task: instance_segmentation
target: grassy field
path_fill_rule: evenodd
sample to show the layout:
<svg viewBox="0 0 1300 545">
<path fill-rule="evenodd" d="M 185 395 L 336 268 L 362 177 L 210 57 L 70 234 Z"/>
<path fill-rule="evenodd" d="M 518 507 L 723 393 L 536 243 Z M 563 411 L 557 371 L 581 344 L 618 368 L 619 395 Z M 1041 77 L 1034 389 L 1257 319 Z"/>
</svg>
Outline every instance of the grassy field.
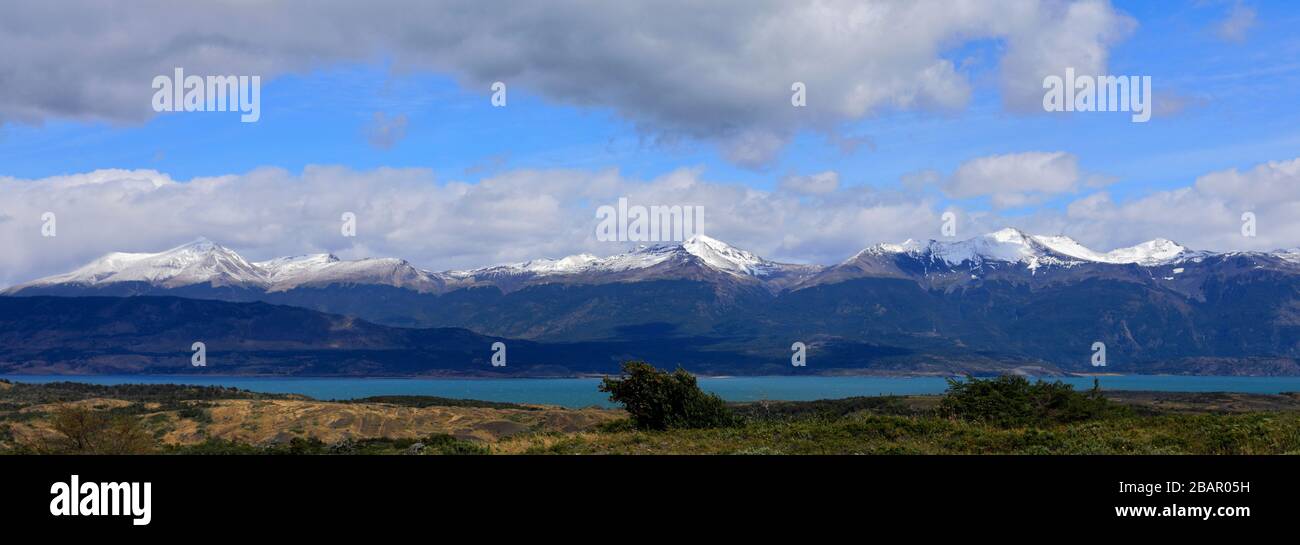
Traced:
<svg viewBox="0 0 1300 545">
<path fill-rule="evenodd" d="M 895 416 L 863 412 L 832 419 L 812 418 L 750 422 L 731 428 L 657 431 L 598 431 L 564 435 L 532 435 L 507 438 L 494 448 L 495 452 L 549 454 L 1029 454 L 1300 454 L 1300 414 L 1177 414 L 1127 417 L 1064 425 L 1004 428 L 930 416 Z"/>
<path fill-rule="evenodd" d="M 135 385 L 101 386 L 72 383 L 34 384 L 0 382 L 0 453 L 117 452 L 126 447 L 132 452 L 181 453 L 282 453 L 309 454 L 354 453 L 405 453 L 418 442 L 428 447 L 447 444 L 448 440 L 476 447 L 464 451 L 481 452 L 504 437 L 521 434 L 577 432 L 624 417 L 622 411 L 598 409 L 570 409 L 420 396 L 374 398 L 341 402 L 326 402 L 295 395 L 262 394 L 227 388 L 166 385 Z M 106 436 L 104 441 L 72 441 L 86 435 Z"/>
<path fill-rule="evenodd" d="M 392 397 L 329 403 L 291 395 L 267 395 L 232 389 L 168 386 L 94 386 L 72 383 L 39 385 L 0 382 L 0 453 L 109 452 L 124 448 L 129 452 L 179 454 L 913 454 L 1300 454 L 1300 394 L 1277 395 L 1105 392 L 1104 410 L 1075 421 L 1042 420 L 1026 425 L 989 423 L 945 414 L 943 396 L 867 397 L 807 402 L 767 402 L 728 406 L 736 418 L 727 425 L 698 429 L 638 430 L 625 411 L 593 408 L 573 409 L 422 397 Z M 69 421 L 107 435 L 118 434 L 112 441 L 69 441 Z"/>
</svg>

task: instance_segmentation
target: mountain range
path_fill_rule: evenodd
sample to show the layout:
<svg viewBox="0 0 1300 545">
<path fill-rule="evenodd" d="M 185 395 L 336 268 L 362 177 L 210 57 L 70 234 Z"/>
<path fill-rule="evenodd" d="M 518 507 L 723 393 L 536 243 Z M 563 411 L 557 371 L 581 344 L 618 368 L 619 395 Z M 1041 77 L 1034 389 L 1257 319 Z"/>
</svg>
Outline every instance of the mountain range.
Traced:
<svg viewBox="0 0 1300 545">
<path fill-rule="evenodd" d="M 440 293 L 480 286 L 493 286 L 508 292 L 533 284 L 626 282 L 655 278 L 689 278 L 716 275 L 736 281 L 752 281 L 775 290 L 806 287 L 820 282 L 822 273 L 834 273 L 854 261 L 887 256 L 904 256 L 946 266 L 951 272 L 964 266 L 1000 263 L 1019 264 L 1032 273 L 1049 266 L 1068 267 L 1089 264 L 1160 266 L 1212 256 L 1210 252 L 1191 251 L 1171 241 L 1159 239 L 1105 253 L 1093 251 L 1066 236 L 1031 236 L 1012 228 L 957 242 L 930 241 L 875 245 L 835 266 L 801 265 L 774 262 L 700 234 L 681 243 L 639 247 L 632 251 L 604 258 L 583 254 L 468 270 L 431 271 L 417 268 L 401 258 L 376 258 L 346 261 L 331 254 L 313 254 L 250 262 L 234 251 L 203 238 L 159 253 L 111 253 L 69 273 L 38 279 L 0 292 L 9 295 L 75 289 L 121 292 L 175 289 L 200 285 L 277 293 L 296 289 L 340 285 L 373 285 L 400 288 L 421 293 Z M 1265 254 L 1296 262 L 1300 254 L 1293 250 Z"/>
<path fill-rule="evenodd" d="M 1063 236 L 1037 236 L 1006 229 L 965 240 L 879 244 L 830 266 L 777 263 L 703 235 L 602 258 L 586 254 L 460 271 L 428 271 L 399 259 L 341 260 L 327 253 L 251 262 L 219 244 L 204 239 L 159 253 L 113 253 L 74 271 L 10 287 L 2 295 L 76 298 L 152 296 L 238 303 L 271 303 L 257 308 L 297 307 L 330 316 L 356 318 L 379 328 L 458 329 L 474 335 L 569 348 L 535 362 L 541 368 L 599 372 L 612 359 L 648 352 L 709 372 L 804 372 L 787 367 L 793 341 L 809 346 L 808 372 L 961 372 L 992 370 L 1220 374 L 1300 374 L 1300 251 L 1208 253 L 1161 239 L 1102 253 Z M 1093 342 L 1106 344 L 1107 367 L 1091 366 Z M 568 361 L 561 354 L 580 355 L 600 364 Z M 482 353 L 482 339 L 474 339 L 474 354 Z M 402 349 L 421 350 L 413 340 Z"/>
</svg>

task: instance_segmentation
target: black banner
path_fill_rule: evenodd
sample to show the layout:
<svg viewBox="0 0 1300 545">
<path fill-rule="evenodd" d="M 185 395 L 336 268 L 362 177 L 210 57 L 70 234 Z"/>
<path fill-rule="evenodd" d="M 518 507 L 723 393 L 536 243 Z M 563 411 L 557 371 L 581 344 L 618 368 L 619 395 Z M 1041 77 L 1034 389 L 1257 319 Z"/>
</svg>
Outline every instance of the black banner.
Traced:
<svg viewBox="0 0 1300 545">
<path fill-rule="evenodd" d="M 683 457 L 195 456 L 83 457 L 4 457 L 3 516 L 6 527 L 148 535 L 183 529 L 218 528 L 224 533 L 271 526 L 308 534 L 371 528 L 427 528 L 430 523 L 499 526 L 506 516 L 512 526 L 598 520 L 625 520 L 639 516 L 748 517 L 776 527 L 815 520 L 822 530 L 866 522 L 923 525 L 1009 521 L 1024 525 L 1210 530 L 1278 525 L 1293 519 L 1297 461 L 1284 457 L 1023 457 L 1019 456 L 921 457 Z M 95 510 L 112 511 L 104 496 L 149 483 L 148 514 L 133 496 L 119 503 L 120 514 L 98 514 Z"/>
</svg>

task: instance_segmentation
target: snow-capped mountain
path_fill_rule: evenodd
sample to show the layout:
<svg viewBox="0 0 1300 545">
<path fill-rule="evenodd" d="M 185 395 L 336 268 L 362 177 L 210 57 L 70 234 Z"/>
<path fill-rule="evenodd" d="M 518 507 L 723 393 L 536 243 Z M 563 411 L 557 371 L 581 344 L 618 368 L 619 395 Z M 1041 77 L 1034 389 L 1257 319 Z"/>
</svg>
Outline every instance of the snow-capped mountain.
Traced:
<svg viewBox="0 0 1300 545">
<path fill-rule="evenodd" d="M 14 286 L 2 292 L 9 295 L 52 288 L 101 288 L 114 285 L 129 284 L 168 289 L 190 286 L 229 287 L 276 293 L 302 288 L 338 285 L 368 285 L 394 287 L 421 293 L 441 293 L 460 288 L 492 285 L 507 290 L 540 283 L 600 283 L 659 279 L 708 277 L 784 289 L 823 273 L 841 279 L 845 265 L 856 267 L 857 275 L 908 276 L 907 268 L 898 267 L 897 258 L 911 258 L 925 270 L 1006 269 L 1005 264 L 1020 265 L 1032 275 L 1051 267 L 1069 268 L 1087 264 L 1157 267 L 1224 254 L 1190 250 L 1166 238 L 1099 253 L 1066 236 L 1030 235 L 1015 229 L 1005 229 L 960 241 L 912 241 L 871 246 L 837 266 L 797 265 L 771 261 L 713 238 L 697 235 L 681 243 L 638 247 L 628 252 L 602 257 L 584 253 L 556 259 L 542 258 L 514 264 L 438 272 L 418 268 L 403 259 L 373 258 L 347 261 L 330 254 L 314 254 L 250 262 L 234 251 L 204 238 L 158 253 L 111 253 L 71 272 Z M 1286 250 L 1268 254 L 1285 262 L 1300 263 L 1300 251 Z"/>
<path fill-rule="evenodd" d="M 640 246 L 631 251 L 603 258 L 588 254 L 580 254 L 557 259 L 537 259 L 521 263 L 461 271 L 451 271 L 446 274 L 459 279 L 481 278 L 506 274 L 523 274 L 539 276 L 554 276 L 602 273 L 616 273 L 646 269 L 682 261 L 704 265 L 716 271 L 740 277 L 767 277 L 786 271 L 799 269 L 803 266 L 773 262 L 715 239 L 701 235 L 696 235 L 679 244 L 667 244 L 648 246 Z"/>
<path fill-rule="evenodd" d="M 73 287 L 94 288 L 120 284 L 141 284 L 161 288 L 177 288 L 196 285 L 282 291 L 299 287 L 328 285 L 337 283 L 376 284 L 411 289 L 424 292 L 437 290 L 442 284 L 435 274 L 417 269 L 400 259 L 368 259 L 344 261 L 330 254 L 322 254 L 279 258 L 261 262 L 250 262 L 231 249 L 203 238 L 159 253 L 111 253 L 69 273 L 44 278 L 10 288 L 5 293 L 48 287 Z"/>
<path fill-rule="evenodd" d="M 13 309 L 13 324 L 40 310 L 54 323 L 71 296 L 118 296 L 84 301 L 86 308 L 121 305 L 123 320 L 141 318 L 132 308 L 173 309 L 193 303 L 209 312 L 196 327 L 229 321 L 228 312 L 281 314 L 283 306 L 331 314 L 321 324 L 337 324 L 340 315 L 401 329 L 454 327 L 503 338 L 572 343 L 595 341 L 602 348 L 576 357 L 607 362 L 668 347 L 707 346 L 698 360 L 752 361 L 755 345 L 787 360 L 791 338 L 827 343 L 817 361 L 855 367 L 962 370 L 975 361 L 1031 366 L 1049 362 L 1063 369 L 1090 370 L 1090 346 L 1100 340 L 1117 359 L 1115 370 L 1126 372 L 1300 374 L 1300 343 L 1296 343 L 1296 310 L 1300 304 L 1300 251 L 1215 253 L 1191 250 L 1162 238 L 1102 253 L 1065 236 L 1036 236 L 1008 229 L 964 240 L 879 244 L 833 266 L 795 265 L 774 262 L 711 238 L 695 237 L 681 243 L 639 247 L 610 257 L 583 254 L 468 270 L 432 272 L 395 258 L 344 260 L 326 253 L 251 262 L 212 241 L 202 240 L 154 254 L 109 254 L 72 272 L 19 285 L 4 293 L 17 296 L 64 296 L 27 301 L 0 298 Z M 272 303 L 252 308 L 197 304 L 195 300 Z M 23 356 L 40 363 L 62 354 Z M 183 302 L 124 296 L 171 296 Z M 108 335 L 118 335 L 117 322 L 109 322 Z M 411 346 L 427 345 L 418 334 Z M 279 327 L 274 319 L 256 327 Z M 11 334 L 15 346 L 28 341 Z"/>
<path fill-rule="evenodd" d="M 1120 264 L 1136 264 L 1144 266 L 1158 266 L 1176 262 L 1194 256 L 1203 256 L 1203 252 L 1191 252 L 1177 243 L 1164 239 L 1157 239 L 1103 253 L 1095 251 L 1066 236 L 1029 235 L 1015 229 L 1008 228 L 961 241 L 945 242 L 931 240 L 925 243 L 909 240 L 899 244 L 882 244 L 871 247 L 856 256 L 871 255 L 905 254 L 920 258 L 926 258 L 953 266 L 965 263 L 975 266 L 988 262 L 1021 263 L 1032 272 L 1044 266 L 1069 266 L 1087 263 Z"/>
<path fill-rule="evenodd" d="M 390 258 L 379 258 L 344 261 L 331 254 L 316 254 L 276 259 L 253 264 L 263 271 L 268 291 L 274 292 L 306 287 L 321 287 L 338 284 L 381 285 L 413 290 L 422 293 L 439 292 L 445 285 L 445 279 L 438 274 L 416 268 L 405 260 Z"/>
<path fill-rule="evenodd" d="M 142 253 L 112 253 L 69 273 L 48 277 L 11 287 L 3 293 L 12 294 L 42 288 L 64 287 L 95 288 L 127 283 L 137 283 L 159 288 L 177 288 L 187 286 L 234 287 L 279 292 L 300 288 L 336 285 L 377 285 L 406 289 L 422 293 L 436 293 L 455 288 L 488 285 L 513 286 L 520 283 L 577 280 L 594 282 L 641 278 L 646 274 L 667 277 L 683 276 L 690 269 L 744 279 L 771 279 L 785 274 L 806 272 L 816 267 L 773 262 L 709 237 L 697 235 L 679 244 L 641 246 L 631 251 L 606 257 L 582 254 L 556 259 L 537 259 L 515 264 L 439 272 L 420 269 L 399 258 L 373 258 L 349 261 L 325 253 L 280 258 L 250 263 L 234 251 L 203 238 L 156 254 Z"/>
<path fill-rule="evenodd" d="M 69 285 L 90 287 L 123 282 L 140 282 L 161 287 L 178 287 L 201 283 L 217 286 L 250 286 L 265 287 L 267 283 L 264 270 L 231 250 L 205 239 L 199 239 L 190 243 L 158 253 L 111 253 L 69 273 L 43 278 L 14 288 Z"/>
</svg>

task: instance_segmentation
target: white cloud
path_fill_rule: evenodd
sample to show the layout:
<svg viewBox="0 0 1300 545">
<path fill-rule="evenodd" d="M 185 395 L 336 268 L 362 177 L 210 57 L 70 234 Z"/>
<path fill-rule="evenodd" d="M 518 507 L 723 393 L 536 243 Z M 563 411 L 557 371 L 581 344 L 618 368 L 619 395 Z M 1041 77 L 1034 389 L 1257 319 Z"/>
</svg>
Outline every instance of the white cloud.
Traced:
<svg viewBox="0 0 1300 545">
<path fill-rule="evenodd" d="M 616 171 L 513 170 L 473 184 L 440 180 L 430 170 L 381 168 L 362 172 L 337 166 L 311 166 L 298 175 L 276 168 L 179 182 L 157 171 L 106 170 L 34 180 L 0 178 L 0 286 L 68 270 L 111 251 L 157 251 L 204 235 L 256 259 L 332 250 L 343 257 L 403 257 L 422 267 L 437 270 L 472 267 L 588 252 L 605 255 L 624 250 L 623 246 L 595 241 L 595 208 L 626 196 L 633 205 L 704 205 L 705 233 L 772 259 L 834 264 L 870 244 L 939 237 L 944 203 L 916 194 L 849 186 L 829 187 L 833 172 L 809 175 L 814 191 L 768 191 L 706 180 L 700 170 L 684 169 L 650 180 L 626 178 Z M 1066 234 L 1103 251 L 1158 237 L 1174 239 L 1190 247 L 1215 250 L 1273 249 L 1300 245 L 1300 158 L 1205 174 L 1190 185 L 1119 202 L 1103 191 L 1077 199 L 1063 211 L 1043 210 L 1029 216 L 1006 216 L 990 211 L 957 211 L 960 238 L 1011 226 L 1035 233 Z M 354 211 L 358 220 L 357 238 L 340 236 L 341 213 Z M 1242 237 L 1239 217 L 1248 210 L 1258 217 L 1257 237 Z M 43 212 L 56 212 L 58 237 L 42 238 L 40 231 Z"/>
<path fill-rule="evenodd" d="M 335 166 L 311 166 L 298 175 L 273 167 L 232 175 L 177 182 L 154 171 L 102 171 L 38 180 L 0 179 L 0 217 L 12 218 L 0 223 L 0 286 L 66 270 L 111 251 L 157 251 L 204 235 L 253 259 L 331 251 L 343 257 L 403 257 L 422 267 L 438 270 L 481 266 L 585 252 L 611 255 L 627 247 L 595 240 L 596 208 L 626 196 L 633 205 L 702 205 L 705 209 L 705 232 L 770 257 L 820 262 L 837 260 L 873 241 L 903 238 L 937 225 L 930 203 L 853 187 L 804 197 L 706 181 L 697 170 L 680 170 L 652 180 L 626 179 L 616 171 L 514 170 L 472 184 L 439 180 L 430 170 L 382 168 L 363 172 Z M 357 214 L 357 238 L 342 238 L 339 228 L 343 211 Z M 41 237 L 41 214 L 56 212 L 58 232 L 55 238 Z"/>
<path fill-rule="evenodd" d="M 1039 152 L 1035 151 L 982 157 L 969 160 L 961 164 L 952 175 L 941 183 L 943 191 L 950 197 L 960 199 L 988 196 L 996 208 L 1008 208 L 1034 204 L 1048 197 L 1076 190 L 1081 182 L 1081 175 L 1076 156 L 1065 152 Z M 934 173 L 914 175 L 908 179 L 935 179 Z"/>
<path fill-rule="evenodd" d="M 1300 245 L 1300 159 L 1259 164 L 1245 171 L 1232 169 L 1210 173 L 1199 177 L 1193 185 L 1154 193 L 1126 202 L 1117 202 L 1107 193 L 1094 194 L 1074 202 L 1068 207 L 1066 217 L 1056 222 L 1098 244 L 1121 246 L 1156 237 L 1170 238 L 1193 248 L 1225 250 L 1269 250 Z M 1241 216 L 1250 211 L 1257 217 L 1256 237 L 1243 237 Z"/>
<path fill-rule="evenodd" d="M 1087 0 L 1076 2 L 1022 3 L 996 15 L 1006 18 L 1005 24 L 1015 29 L 1008 32 L 1006 39 L 1008 50 L 1001 63 L 1003 100 L 1008 109 L 1028 113 L 1041 113 L 1043 109 L 1043 78 L 1049 75 L 1064 75 L 1067 68 L 1073 68 L 1080 74 L 1106 74 L 1110 46 L 1126 38 L 1137 26 L 1136 21 L 1126 15 L 1118 14 L 1108 2 L 1103 0 Z"/>
<path fill-rule="evenodd" d="M 250 4 L 242 0 L 220 0 L 198 4 L 153 0 L 117 2 L 74 0 L 54 6 L 25 1 L 7 7 L 0 28 L 0 51 L 23 53 L 0 56 L 5 92 L 0 95 L 0 121 L 39 123 L 50 117 L 135 123 L 151 116 L 152 77 L 183 66 L 189 74 L 262 75 L 267 86 L 275 76 L 337 64 L 392 59 L 397 70 L 431 70 L 453 74 L 469 88 L 486 92 L 493 81 L 503 81 L 559 103 L 611 109 L 643 131 L 662 137 L 716 140 L 732 162 L 753 167 L 767 163 L 799 130 L 814 130 L 839 145 L 866 140 L 839 135 L 843 124 L 886 109 L 959 110 L 971 100 L 971 84 L 944 54 L 974 40 L 1003 40 L 1001 87 L 1009 108 L 1030 111 L 1041 104 L 1041 77 L 1072 66 L 1086 73 L 1103 73 L 1109 48 L 1133 27 L 1132 19 L 1116 11 L 1106 0 L 829 0 L 793 3 L 784 0 L 650 1 L 565 0 L 500 6 L 473 0 L 375 0 L 370 2 L 295 0 Z M 807 108 L 791 107 L 791 83 L 806 83 Z M 269 95 L 262 106 L 268 110 L 278 107 Z"/>
</svg>

